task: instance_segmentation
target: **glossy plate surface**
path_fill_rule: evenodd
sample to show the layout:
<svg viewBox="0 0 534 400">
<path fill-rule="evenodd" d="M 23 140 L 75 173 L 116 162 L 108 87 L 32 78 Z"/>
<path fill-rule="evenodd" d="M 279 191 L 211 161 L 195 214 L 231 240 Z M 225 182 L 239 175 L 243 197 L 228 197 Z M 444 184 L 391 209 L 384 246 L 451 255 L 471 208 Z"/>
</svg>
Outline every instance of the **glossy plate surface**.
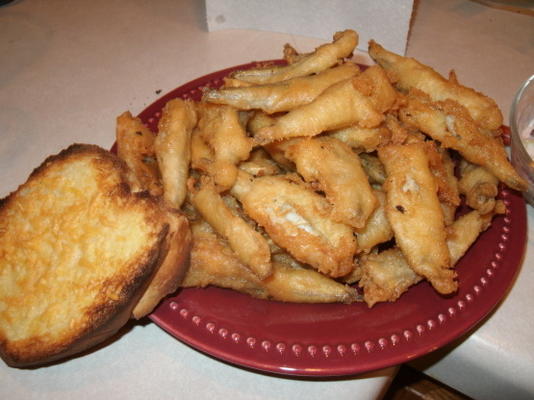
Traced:
<svg viewBox="0 0 534 400">
<path fill-rule="evenodd" d="M 278 374 L 309 376 L 337 376 L 357 374 L 406 362 L 437 349 L 467 333 L 489 314 L 504 297 L 512 284 L 522 262 L 526 240 L 526 208 L 521 195 L 508 189 L 502 189 L 500 195 L 507 207 L 506 214 L 495 219 L 491 228 L 482 234 L 457 266 L 460 285 L 459 291 L 452 297 L 439 296 L 425 281 L 413 287 L 395 303 L 376 304 L 371 310 L 364 304 L 292 304 L 260 300 L 228 290 L 215 288 L 181 290 L 161 303 L 150 316 L 151 320 L 179 340 L 200 351 L 225 361 L 245 367 Z M 155 132 L 161 109 L 168 100 L 176 97 L 199 100 L 204 86 L 216 87 L 222 84 L 222 78 L 233 70 L 251 67 L 256 64 L 247 64 L 209 74 L 186 84 L 165 95 L 144 110 L 139 116 Z"/>
</svg>

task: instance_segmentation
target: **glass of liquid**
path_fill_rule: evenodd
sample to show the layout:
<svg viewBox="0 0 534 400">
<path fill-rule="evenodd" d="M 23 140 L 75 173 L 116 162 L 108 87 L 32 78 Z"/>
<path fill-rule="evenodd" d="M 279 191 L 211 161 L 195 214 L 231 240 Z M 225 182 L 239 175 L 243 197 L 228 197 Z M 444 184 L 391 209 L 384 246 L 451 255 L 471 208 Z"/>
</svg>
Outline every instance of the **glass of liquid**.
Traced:
<svg viewBox="0 0 534 400">
<path fill-rule="evenodd" d="M 534 206 L 534 75 L 533 75 L 525 81 L 518 91 L 511 108 L 510 117 L 511 139 L 511 154 L 512 162 L 518 172 L 528 183 L 528 190 L 522 194 L 528 203 Z"/>
</svg>

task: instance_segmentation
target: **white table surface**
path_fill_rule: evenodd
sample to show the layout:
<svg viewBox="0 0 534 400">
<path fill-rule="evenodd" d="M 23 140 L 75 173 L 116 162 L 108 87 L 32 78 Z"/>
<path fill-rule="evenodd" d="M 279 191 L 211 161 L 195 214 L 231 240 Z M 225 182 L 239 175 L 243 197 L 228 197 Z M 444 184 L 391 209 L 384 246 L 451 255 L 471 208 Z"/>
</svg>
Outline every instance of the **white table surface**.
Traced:
<svg viewBox="0 0 534 400">
<path fill-rule="evenodd" d="M 95 0 L 76 3 L 58 0 L 18 0 L 0 9 L 0 198 L 15 189 L 43 159 L 75 142 L 95 143 L 109 149 L 114 141 L 115 117 L 127 109 L 136 114 L 163 94 L 194 78 L 226 67 L 251 61 L 279 57 L 284 43 L 289 42 L 298 49 L 310 50 L 323 42 L 317 39 L 267 32 L 232 30 L 206 33 L 202 1 L 188 0 Z M 49 399 L 96 398 L 181 398 L 279 399 L 296 398 L 321 399 L 327 398 L 350 399 L 380 398 L 398 369 L 393 367 L 356 377 L 330 380 L 307 380 L 275 377 L 242 369 L 203 355 L 172 338 L 152 323 L 130 323 L 115 340 L 77 358 L 45 368 L 30 370 L 12 369 L 0 363 L 0 398 Z M 534 71 L 534 21 L 531 17 L 493 9 L 468 1 L 421 0 L 416 7 L 407 52 L 444 73 L 454 67 L 461 81 L 494 97 L 507 116 L 514 92 L 522 80 Z M 525 397 L 534 396 L 534 314 L 534 301 L 530 293 L 534 283 L 534 255 L 533 208 L 528 208 L 529 236 L 528 251 L 516 283 L 499 309 L 471 334 L 440 352 L 423 358 L 420 366 L 427 373 L 475 398 L 502 398 L 503 392 Z"/>
</svg>

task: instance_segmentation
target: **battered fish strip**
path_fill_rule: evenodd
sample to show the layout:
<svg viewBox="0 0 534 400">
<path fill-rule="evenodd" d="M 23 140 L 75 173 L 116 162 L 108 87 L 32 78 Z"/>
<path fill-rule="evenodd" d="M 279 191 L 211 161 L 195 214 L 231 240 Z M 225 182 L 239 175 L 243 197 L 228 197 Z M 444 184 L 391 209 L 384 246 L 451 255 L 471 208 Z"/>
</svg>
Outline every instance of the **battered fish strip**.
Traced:
<svg viewBox="0 0 534 400">
<path fill-rule="evenodd" d="M 374 190 L 375 197 L 379 200 L 379 204 L 369 218 L 365 226 L 360 229 L 356 229 L 358 245 L 360 249 L 363 253 L 369 253 L 378 245 L 386 242 L 392 239 L 394 235 L 393 231 L 385 213 L 386 197 L 384 192 L 380 190 Z"/>
<path fill-rule="evenodd" d="M 373 307 L 377 302 L 395 302 L 408 288 L 422 280 L 422 277 L 415 272 L 409 265 L 400 249 L 396 248 L 392 248 L 377 254 L 372 254 L 365 256 L 361 264 L 362 274 L 361 278 L 358 284 L 363 289 L 364 295 L 364 300 L 369 307 Z"/>
<path fill-rule="evenodd" d="M 424 143 L 429 160 L 430 169 L 436 180 L 438 187 L 438 196 L 441 201 L 456 206 L 460 206 L 460 195 L 458 185 L 458 180 L 455 175 L 455 166 L 446 149 L 440 147 L 433 141 L 425 141 Z"/>
<path fill-rule="evenodd" d="M 213 174 L 214 179 L 219 191 L 227 190 L 232 186 L 236 178 L 238 163 L 247 159 L 252 149 L 252 141 L 247 136 L 245 130 L 241 124 L 238 111 L 232 106 L 199 103 L 199 120 L 193 136 L 198 136 L 200 140 L 195 139 L 194 145 L 198 147 L 198 157 L 194 157 L 194 166 Z M 202 148 L 202 142 L 206 144 L 211 151 Z"/>
<path fill-rule="evenodd" d="M 146 127 L 139 118 L 134 117 L 127 111 L 117 117 L 116 126 L 117 156 L 126 162 L 133 174 L 131 179 L 140 190 L 148 190 L 152 195 L 157 196 L 161 195 L 163 191 L 159 169 L 157 163 L 154 147 L 155 134 Z"/>
<path fill-rule="evenodd" d="M 448 228 L 447 243 L 451 259 L 451 264 L 454 266 L 467 251 L 475 241 L 481 233 L 489 227 L 492 219 L 495 214 L 493 211 L 487 214 L 483 215 L 477 210 L 473 210 L 468 213 L 460 217 Z"/>
<path fill-rule="evenodd" d="M 282 172 L 278 165 L 269 155 L 263 148 L 258 148 L 252 152 L 250 158 L 246 161 L 239 163 L 239 169 L 243 170 L 251 175 L 256 176 L 276 175 Z"/>
<path fill-rule="evenodd" d="M 324 131 L 334 130 L 358 124 L 360 127 L 367 128 L 377 127 L 385 118 L 383 113 L 397 105 L 397 95 L 382 69 L 378 65 L 367 69 L 356 77 L 336 83 L 325 90 L 312 102 L 296 108 L 281 117 L 277 118 L 274 125 L 261 128 L 254 137 L 256 144 L 263 144 L 287 138 L 299 136 L 314 136 Z"/>
<path fill-rule="evenodd" d="M 345 30 L 335 34 L 333 38 L 333 42 L 319 46 L 315 51 L 286 66 L 278 66 L 238 71 L 232 74 L 232 78 L 238 79 L 244 81 L 259 84 L 273 83 L 297 77 L 300 77 L 320 72 L 335 65 L 343 59 L 349 57 L 358 43 L 358 34 L 352 30 Z"/>
<path fill-rule="evenodd" d="M 375 110 L 376 110 L 380 113 L 384 113 L 397 106 L 398 93 L 392 85 L 384 69 L 377 65 L 374 65 L 369 67 L 360 75 L 353 79 L 353 84 L 358 91 L 368 97 Z"/>
<path fill-rule="evenodd" d="M 270 249 L 268 244 L 261 234 L 237 215 L 234 214 L 224 201 L 217 191 L 211 177 L 202 176 L 199 184 L 192 179 L 188 182 L 189 186 L 189 201 L 206 221 L 224 238 L 228 241 L 231 248 L 242 262 L 250 268 L 260 279 L 264 279 L 272 273 L 272 268 L 270 258 Z"/>
<path fill-rule="evenodd" d="M 218 236 L 204 220 L 191 225 L 193 240 L 193 245 L 190 256 L 190 266 L 181 285 L 183 287 L 205 287 L 211 285 L 219 287 L 231 289 L 260 298 L 267 298 L 267 294 L 265 288 L 260 285 L 261 281 L 246 265 L 242 263 L 224 240 Z"/>
<path fill-rule="evenodd" d="M 239 170 L 238 179 L 230 191 L 241 203 L 246 213 L 262 227 L 276 244 L 285 249 L 298 261 L 309 265 L 328 276 L 335 277 L 347 275 L 353 268 L 353 257 L 357 250 L 357 244 L 351 228 L 347 225 L 335 222 L 329 218 L 330 205 L 323 197 L 295 182 L 286 179 L 280 176 L 268 176 L 255 178 Z"/>
<path fill-rule="evenodd" d="M 155 140 L 154 147 L 160 172 L 162 177 L 163 187 L 163 196 L 166 201 L 175 208 L 179 208 L 185 199 L 186 195 L 186 188 L 189 169 L 190 157 L 190 143 L 192 131 L 197 122 L 197 115 L 194 103 L 190 101 L 185 101 L 181 99 L 174 99 L 166 103 L 163 109 L 161 118 L 158 124 L 158 134 Z"/>
<path fill-rule="evenodd" d="M 255 144 L 265 144 L 275 141 L 298 136 L 314 136 L 324 131 L 333 130 L 357 124 L 362 127 L 370 128 L 378 126 L 383 120 L 383 115 L 376 110 L 369 98 L 361 93 L 354 87 L 353 78 L 340 82 L 329 87 L 310 103 L 294 109 L 277 119 L 274 125 L 260 128 L 254 137 Z"/>
<path fill-rule="evenodd" d="M 193 243 L 191 254 L 191 264 L 183 283 L 182 287 L 204 287 L 209 285 L 236 290 L 250 295 L 257 298 L 300 303 L 350 303 L 356 301 L 358 297 L 356 290 L 348 286 L 332 280 L 313 270 L 300 268 L 293 268 L 282 262 L 273 262 L 273 272 L 268 278 L 261 280 L 246 267 L 222 239 L 215 234 L 205 222 L 199 222 L 192 225 Z"/>
<path fill-rule="evenodd" d="M 427 93 L 433 101 L 442 101 L 448 99 L 454 100 L 468 109 L 471 116 L 481 127 L 490 130 L 499 129 L 503 122 L 502 113 L 494 100 L 472 89 L 459 84 L 454 80 L 447 80 L 430 67 L 423 64 L 412 58 L 404 57 L 388 51 L 374 41 L 369 42 L 369 55 L 387 71 L 392 72 L 398 80 L 397 87 L 401 90 L 406 92 L 414 88 Z"/>
<path fill-rule="evenodd" d="M 385 182 L 386 176 L 384 167 L 376 155 L 362 152 L 359 156 L 362 167 L 368 177 L 369 182 L 374 185 L 381 185 Z"/>
<path fill-rule="evenodd" d="M 481 132 L 464 107 L 454 101 L 450 100 L 436 103 L 429 101 L 427 97 L 419 92 L 413 92 L 408 97 L 406 105 L 399 111 L 399 116 L 402 121 L 416 127 L 436 140 L 440 142 L 443 147 L 457 150 L 467 161 L 484 167 L 501 181 L 511 188 L 521 191 L 525 190 L 527 185 L 524 179 L 520 177 L 509 161 L 503 145 L 498 138 L 491 137 Z"/>
<path fill-rule="evenodd" d="M 269 114 L 286 111 L 311 102 L 328 87 L 340 81 L 356 76 L 360 71 L 356 64 L 348 62 L 336 67 L 330 68 L 315 75 L 290 79 L 282 82 L 244 87 L 233 87 L 207 90 L 203 95 L 203 101 L 219 104 L 227 104 L 245 110 L 260 109 Z"/>
<path fill-rule="evenodd" d="M 478 210 L 482 215 L 492 211 L 495 207 L 496 197 L 498 193 L 498 179 L 484 168 L 470 163 L 462 159 L 459 169 L 460 173 L 459 188 L 460 192 L 465 195 L 467 205 L 474 209 Z"/>
<path fill-rule="evenodd" d="M 437 193 L 437 185 L 429 167 L 429 161 L 423 144 L 415 143 L 404 145 L 390 145 L 380 148 L 378 152 L 379 158 L 386 168 L 387 177 L 384 187 L 387 196 L 386 213 L 388 219 L 395 234 L 397 244 L 402 251 L 411 267 L 416 273 L 425 277 L 439 293 L 446 294 L 452 293 L 457 289 L 456 274 L 451 268 L 450 257 L 446 243 L 446 233 L 443 215 Z"/>
<path fill-rule="evenodd" d="M 353 125 L 348 127 L 327 132 L 328 136 L 335 138 L 345 143 L 354 149 L 357 153 L 370 152 L 375 151 L 381 144 L 385 144 L 389 139 L 391 135 L 390 131 L 383 125 L 373 128 L 363 128 L 357 125 Z"/>
<path fill-rule="evenodd" d="M 325 193 L 327 199 L 332 205 L 330 216 L 335 221 L 349 225 L 355 228 L 360 228 L 364 227 L 369 217 L 375 209 L 378 203 L 357 155 L 353 152 L 349 146 L 334 138 L 328 137 L 308 138 L 297 141 L 288 146 L 285 155 L 295 163 L 297 171 L 307 182 L 312 183 Z"/>
<path fill-rule="evenodd" d="M 402 252 L 397 247 L 377 254 L 373 254 L 364 257 L 361 263 L 362 275 L 359 285 L 364 290 L 364 300 L 371 308 L 376 302 L 395 301 L 411 286 L 419 282 L 422 278 L 412 270 Z M 489 227 L 494 214 L 481 215 L 476 209 L 456 219 L 451 226 L 447 228 L 448 233 L 446 242 L 451 258 L 451 265 L 455 265 L 471 246 L 482 232 Z"/>
</svg>

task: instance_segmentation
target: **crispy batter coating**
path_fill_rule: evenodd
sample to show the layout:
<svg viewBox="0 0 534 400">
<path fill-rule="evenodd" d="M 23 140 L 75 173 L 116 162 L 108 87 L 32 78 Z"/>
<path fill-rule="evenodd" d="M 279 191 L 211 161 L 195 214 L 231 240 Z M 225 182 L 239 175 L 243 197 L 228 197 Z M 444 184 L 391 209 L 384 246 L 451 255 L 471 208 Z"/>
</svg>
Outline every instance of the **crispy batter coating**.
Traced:
<svg viewBox="0 0 534 400">
<path fill-rule="evenodd" d="M 349 226 L 338 223 L 329 218 L 330 205 L 324 198 L 294 181 L 286 179 L 281 176 L 268 176 L 255 178 L 240 170 L 236 183 L 232 189 L 232 194 L 238 198 L 247 214 L 259 224 L 279 246 L 285 249 L 297 260 L 309 265 L 332 278 L 348 274 L 353 268 L 353 259 L 357 246 L 352 230 Z"/>
<path fill-rule="evenodd" d="M 374 196 L 380 201 L 378 206 L 371 215 L 364 227 L 356 230 L 358 243 L 360 250 L 365 253 L 369 253 L 379 244 L 387 242 L 393 238 L 394 234 L 385 212 L 386 198 L 385 193 L 380 190 L 374 190 Z"/>
<path fill-rule="evenodd" d="M 479 234 L 488 228 L 494 214 L 490 213 L 482 216 L 479 211 L 473 210 L 468 213 L 461 216 L 448 228 L 447 243 L 451 258 L 451 264 L 454 266 L 462 256 L 466 253 L 469 248 L 475 241 L 478 238 Z"/>
<path fill-rule="evenodd" d="M 248 160 L 240 163 L 239 166 L 240 169 L 254 176 L 258 176 L 275 175 L 280 174 L 282 171 L 278 165 L 269 155 L 266 150 L 262 148 L 258 148 L 252 152 Z"/>
<path fill-rule="evenodd" d="M 354 149 L 357 153 L 370 152 L 375 151 L 380 145 L 385 144 L 390 140 L 391 133 L 383 124 L 373 128 L 363 128 L 357 125 L 353 125 L 348 127 L 327 132 L 326 134 L 339 140 L 345 143 Z"/>
<path fill-rule="evenodd" d="M 252 69 L 235 72 L 232 77 L 240 80 L 259 84 L 274 83 L 297 77 L 304 76 L 320 72 L 335 65 L 343 59 L 350 56 L 358 43 L 358 34 L 352 30 L 347 30 L 338 32 L 334 35 L 333 42 L 319 46 L 315 51 L 299 58 L 299 60 L 286 66 L 276 66 L 265 68 Z"/>
<path fill-rule="evenodd" d="M 370 308 L 378 302 L 395 301 L 411 286 L 422 280 L 421 276 L 414 272 L 406 260 L 402 252 L 397 248 L 393 248 L 384 251 L 378 254 L 371 254 L 365 257 L 361 264 L 362 276 L 359 282 L 359 286 L 363 288 L 364 294 L 364 300 Z"/>
<path fill-rule="evenodd" d="M 163 189 L 161 179 L 154 148 L 155 134 L 146 127 L 139 118 L 133 117 L 129 111 L 127 111 L 117 117 L 116 126 L 117 156 L 124 160 L 132 172 L 131 179 L 140 190 L 147 190 L 153 195 L 158 196 L 163 193 Z"/>
<path fill-rule="evenodd" d="M 219 191 L 227 190 L 232 186 L 236 178 L 238 163 L 248 158 L 252 149 L 252 141 L 247 136 L 245 130 L 241 124 L 238 110 L 230 106 L 204 103 L 199 103 L 199 121 L 193 133 L 193 156 L 192 163 L 194 168 L 198 168 L 213 177 Z"/>
<path fill-rule="evenodd" d="M 488 136 L 480 131 L 463 106 L 452 100 L 447 100 L 440 102 L 432 102 L 424 95 L 419 92 L 412 92 L 408 97 L 407 103 L 399 112 L 401 120 L 414 126 L 441 143 L 446 148 L 451 148 L 458 151 L 467 161 L 484 167 L 512 189 L 523 190 L 527 187 L 523 178 L 519 176 L 509 161 L 503 145 L 498 138 Z"/>
<path fill-rule="evenodd" d="M 186 183 L 188 176 L 191 153 L 191 148 L 190 143 L 192 131 L 197 122 L 197 114 L 193 102 L 180 99 L 173 99 L 167 103 L 163 109 L 161 118 L 158 124 L 158 134 L 155 140 L 154 146 L 159 168 L 162 178 L 164 191 L 163 194 L 165 200 L 175 208 L 179 208 L 185 199 L 186 195 Z"/>
<path fill-rule="evenodd" d="M 429 160 L 430 169 L 436 180 L 438 187 L 438 196 L 441 201 L 458 207 L 460 203 L 460 198 L 458 184 L 458 180 L 455 174 L 455 164 L 451 159 L 446 149 L 439 147 L 437 143 L 433 141 L 425 141 L 424 144 Z"/>
<path fill-rule="evenodd" d="M 266 290 L 260 284 L 260 279 L 244 264 L 239 259 L 224 240 L 216 234 L 206 222 L 203 221 L 192 224 L 193 245 L 190 258 L 190 267 L 182 283 L 182 287 L 204 287 L 210 285 L 236 290 L 260 298 L 267 298 Z"/>
<path fill-rule="evenodd" d="M 275 141 L 298 136 L 314 136 L 324 131 L 338 129 L 350 126 L 357 123 L 361 126 L 370 128 L 378 126 L 384 118 L 382 114 L 375 109 L 370 99 L 355 88 L 352 79 L 347 79 L 331 86 L 323 92 L 312 102 L 294 109 L 277 119 L 274 125 L 260 128 L 253 138 L 257 144 L 265 144 Z"/>
<path fill-rule="evenodd" d="M 386 70 L 394 73 L 398 88 L 404 91 L 408 91 L 413 88 L 418 89 L 428 94 L 433 101 L 442 101 L 448 99 L 454 100 L 468 109 L 471 116 L 480 126 L 486 129 L 493 130 L 500 128 L 503 122 L 502 113 L 494 100 L 472 89 L 459 84 L 455 79 L 447 80 L 434 70 L 412 58 L 403 57 L 388 51 L 372 40 L 369 44 L 369 55 Z"/>
<path fill-rule="evenodd" d="M 359 74 L 360 70 L 356 64 L 348 62 L 339 66 L 325 70 L 315 75 L 294 78 L 272 84 L 255 85 L 243 87 L 229 87 L 207 90 L 203 95 L 203 101 L 219 104 L 227 104 L 245 110 L 260 109 L 269 114 L 286 111 L 311 102 L 328 87 L 338 82 L 352 77 Z"/>
<path fill-rule="evenodd" d="M 261 284 L 267 288 L 270 298 L 281 301 L 303 303 L 331 303 L 335 302 L 344 303 L 351 303 L 358 300 L 359 296 L 356 289 L 329 278 L 314 270 L 293 268 L 287 265 L 279 263 L 274 263 L 273 274 Z"/>
<path fill-rule="evenodd" d="M 369 153 L 360 153 L 359 156 L 361 164 L 371 184 L 382 185 L 385 181 L 386 177 L 386 173 L 383 165 L 380 161 L 376 153 L 371 154 Z"/>
<path fill-rule="evenodd" d="M 446 294 L 454 292 L 457 288 L 456 275 L 454 271 L 450 269 L 450 258 L 446 243 L 446 235 L 443 215 L 437 193 L 437 185 L 429 167 L 429 161 L 423 144 L 415 143 L 406 145 L 388 145 L 378 150 L 379 157 L 386 169 L 387 177 L 384 187 L 387 197 L 386 214 L 394 232 L 396 241 L 413 270 L 428 279 L 433 286 L 439 293 Z"/>
<path fill-rule="evenodd" d="M 240 260 L 246 265 L 261 279 L 263 279 L 271 274 L 272 270 L 271 266 L 269 245 L 260 233 L 259 233 L 239 216 L 234 214 L 224 201 L 217 191 L 211 178 L 204 176 L 199 182 L 189 181 L 189 201 L 208 223 L 223 237 L 228 241 L 231 248 L 237 255 Z"/>
<path fill-rule="evenodd" d="M 395 108 L 397 104 L 398 95 L 396 90 L 391 84 L 384 69 L 377 65 L 369 67 L 352 81 L 356 89 L 369 98 L 375 110 L 376 110 L 380 113 L 384 113 L 389 110 Z"/>
<path fill-rule="evenodd" d="M 358 228 L 364 227 L 369 217 L 375 209 L 378 203 L 363 169 L 359 158 L 348 145 L 334 138 L 328 137 L 310 138 L 298 140 L 289 145 L 285 153 L 287 157 L 295 163 L 297 171 L 308 182 L 316 185 L 319 190 L 325 193 L 327 200 L 332 204 L 331 219 Z"/>
<path fill-rule="evenodd" d="M 224 240 L 217 236 L 205 222 L 199 222 L 192 226 L 194 243 L 191 255 L 191 265 L 182 285 L 184 287 L 204 287 L 210 285 L 232 289 L 259 298 L 288 302 L 309 303 L 331 303 L 335 302 L 350 303 L 359 299 L 356 290 L 346 285 L 337 282 L 311 269 L 295 268 L 284 262 L 273 262 L 273 272 L 268 278 L 261 280 L 244 265 L 240 261 Z"/>
<path fill-rule="evenodd" d="M 498 179 L 483 167 L 461 160 L 459 168 L 460 177 L 459 184 L 459 190 L 465 197 L 467 205 L 483 214 L 489 213 L 494 209 L 498 192 Z"/>
</svg>

